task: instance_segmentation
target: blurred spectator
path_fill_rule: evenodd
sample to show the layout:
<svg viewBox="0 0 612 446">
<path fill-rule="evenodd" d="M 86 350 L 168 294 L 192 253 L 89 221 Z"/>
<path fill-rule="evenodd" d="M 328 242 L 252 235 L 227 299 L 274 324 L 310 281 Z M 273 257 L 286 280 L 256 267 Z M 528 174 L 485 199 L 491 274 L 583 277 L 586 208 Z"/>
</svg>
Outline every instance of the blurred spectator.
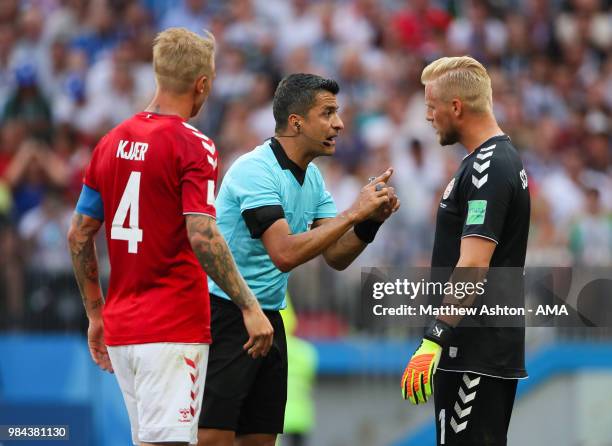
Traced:
<svg viewBox="0 0 612 446">
<path fill-rule="evenodd" d="M 184 27 L 196 33 L 201 33 L 203 29 L 207 29 L 209 25 L 210 17 L 207 7 L 208 0 L 178 0 L 173 3 L 173 7 L 166 12 L 160 23 L 160 30 L 172 27 Z"/>
<path fill-rule="evenodd" d="M 53 114 L 55 122 L 60 125 L 63 124 L 69 124 L 83 132 L 86 132 L 88 128 L 87 115 L 83 113 L 87 106 L 85 86 L 85 81 L 78 75 L 72 74 L 65 79 L 62 90 L 58 94 L 54 106 Z"/>
<path fill-rule="evenodd" d="M 555 21 L 554 2 L 550 0 L 526 0 L 526 14 L 528 18 L 528 37 L 531 44 L 533 53 L 538 54 L 546 53 L 552 57 L 558 56 L 559 49 L 555 33 Z"/>
<path fill-rule="evenodd" d="M 49 102 L 43 95 L 39 87 L 36 69 L 34 65 L 28 64 L 19 66 L 15 69 L 16 89 L 8 99 L 4 109 L 3 117 L 3 121 L 15 119 L 23 120 L 26 124 L 32 136 L 43 139 L 49 140 L 51 135 L 51 107 Z"/>
<path fill-rule="evenodd" d="M 275 88 L 274 80 L 269 76 L 264 73 L 259 73 L 254 80 L 254 84 L 248 99 L 251 112 L 247 122 L 261 141 L 269 138 L 274 135 L 275 126 L 275 122 L 272 111 L 272 98 Z"/>
<path fill-rule="evenodd" d="M 375 95 L 372 89 L 373 86 L 367 77 L 362 57 L 363 55 L 360 49 L 353 47 L 346 50 L 341 54 L 341 58 L 337 80 L 341 87 L 340 92 L 340 98 L 350 98 L 355 105 L 366 110 L 371 104 L 367 101 Z"/>
<path fill-rule="evenodd" d="M 14 88 L 14 83 L 15 83 L 13 70 L 11 66 L 11 56 L 15 39 L 15 33 L 10 25 L 0 23 L 0 106 L 3 111 L 7 100 L 7 99 Z"/>
<path fill-rule="evenodd" d="M 23 272 L 24 254 L 21 248 L 19 238 L 6 216 L 0 217 L 0 309 L 0 328 L 4 328 L 12 330 L 24 328 L 26 309 L 24 287 Z"/>
<path fill-rule="evenodd" d="M 261 144 L 261 140 L 255 132 L 247 125 L 245 125 L 248 121 L 250 111 L 246 103 L 240 100 L 236 100 L 227 104 L 224 115 L 224 119 L 217 140 L 218 147 L 222 147 L 226 155 L 221 161 L 221 170 L 226 171 L 233 161 L 239 156 L 258 145 Z"/>
<path fill-rule="evenodd" d="M 35 6 L 31 6 L 22 10 L 20 14 L 18 25 L 18 32 L 20 37 L 16 43 L 11 56 L 11 65 L 16 66 L 21 66 L 28 64 L 38 67 L 42 67 L 48 55 L 48 50 L 49 42 L 43 39 L 43 34 L 44 18 L 40 9 Z"/>
<path fill-rule="evenodd" d="M 402 42 L 410 51 L 416 51 L 427 59 L 432 59 L 432 55 L 437 54 L 439 50 L 437 47 L 438 41 L 438 36 L 446 33 L 451 21 L 450 15 L 445 11 L 431 4 L 431 0 L 408 0 L 403 2 L 406 7 L 398 13 L 394 15 L 393 24 L 397 29 Z"/>
<path fill-rule="evenodd" d="M 485 64 L 498 61 L 506 45 L 507 31 L 503 23 L 492 15 L 489 9 L 489 5 L 486 0 L 469 0 L 463 3 L 466 9 L 464 17 L 460 17 L 451 23 L 448 33 L 448 40 L 455 55 L 469 54 Z"/>
<path fill-rule="evenodd" d="M 341 210 L 370 177 L 391 164 L 396 169 L 392 180 L 403 203 L 391 226 L 383 228 L 369 250 L 369 263 L 423 265 L 429 263 L 432 216 L 462 151 L 441 149 L 427 120 L 420 75 L 425 63 L 442 56 L 468 53 L 484 62 L 492 79 L 495 114 L 522 154 L 533 191 L 533 219 L 527 259 L 532 264 L 571 264 L 572 252 L 578 262 L 607 263 L 607 256 L 593 248 L 604 246 L 606 218 L 612 207 L 612 24 L 609 0 L 471 0 L 463 2 L 448 0 L 289 0 L 63 0 L 35 1 L 1 0 L 0 7 L 0 249 L 4 262 L 0 282 L 0 309 L 13 321 L 46 307 L 55 319 L 55 327 L 64 326 L 70 301 L 57 313 L 59 300 L 47 296 L 66 293 L 65 285 L 47 275 L 46 285 L 20 287 L 21 270 L 33 271 L 38 259 L 20 254 L 25 215 L 46 215 L 56 199 L 47 197 L 47 192 L 61 190 L 69 208 L 78 194 L 83 169 L 101 133 L 143 107 L 155 86 L 150 66 L 152 40 L 158 29 L 180 25 L 198 33 L 207 28 L 215 34 L 218 56 L 213 90 L 206 107 L 193 123 L 215 139 L 222 156 L 221 169 L 274 133 L 270 102 L 279 77 L 291 72 L 311 72 L 335 78 L 340 83 L 340 114 L 345 124 L 333 158 L 319 163 Z M 337 281 L 318 298 L 347 303 L 359 285 L 356 270 L 334 277 L 317 264 L 303 274 L 323 271 L 318 279 Z"/>
<path fill-rule="evenodd" d="M 575 264 L 594 267 L 595 266 L 608 266 L 612 265 L 612 215 L 604 210 L 600 198 L 600 192 L 596 189 L 589 189 L 585 193 L 586 197 L 585 210 L 583 214 L 577 216 L 570 229 L 569 240 L 569 245 L 574 257 Z"/>
<path fill-rule="evenodd" d="M 567 240 L 566 233 L 557 226 L 553 218 L 549 204 L 545 198 L 537 194 L 532 193 L 531 220 L 529 235 L 529 247 L 526 260 L 526 266 L 531 267 L 572 266 L 572 255 L 567 246 Z"/>
<path fill-rule="evenodd" d="M 556 224 L 562 226 L 568 224 L 570 220 L 584 210 L 584 185 L 585 172 L 584 161 L 577 149 L 570 149 L 563 155 L 563 168 L 558 170 L 545 178 L 542 182 L 541 187 L 542 194 L 550 205 L 552 217 Z"/>
<path fill-rule="evenodd" d="M 87 10 L 84 25 L 75 36 L 72 42 L 72 46 L 85 52 L 90 63 L 94 63 L 107 52 L 113 49 L 119 41 L 123 30 L 119 27 L 114 27 L 120 23 L 114 15 L 108 0 L 99 0 L 87 2 Z"/>
<path fill-rule="evenodd" d="M 43 143 L 32 140 L 25 140 L 19 147 L 5 170 L 4 179 L 13 190 L 14 214 L 18 221 L 27 211 L 40 205 L 48 187 L 64 187 L 68 180 L 66 164 Z"/>
<path fill-rule="evenodd" d="M 45 97 L 49 98 L 53 103 L 61 92 L 69 74 L 70 67 L 70 54 L 66 40 L 62 38 L 58 38 L 50 44 L 47 56 L 43 58 L 39 65 L 41 68 L 41 89 L 44 93 Z"/>
<path fill-rule="evenodd" d="M 66 255 L 68 248 L 65 234 L 68 230 L 73 209 L 65 202 L 61 189 L 47 189 L 40 204 L 27 212 L 19 224 L 19 233 L 24 241 L 28 259 L 26 272 L 31 318 L 46 328 L 67 328 L 78 329 L 82 327 L 84 318 L 82 314 L 80 301 L 73 276 L 70 258 Z"/>
<path fill-rule="evenodd" d="M 27 244 L 27 250 L 31 259 L 29 263 L 29 269 L 33 274 L 45 276 L 54 276 L 58 274 L 72 275 L 70 259 L 66 254 L 68 250 L 65 234 L 68 230 L 73 210 L 64 202 L 61 190 L 53 189 L 47 189 L 40 204 L 25 213 L 19 225 L 19 232 Z"/>
<path fill-rule="evenodd" d="M 228 44 L 243 49 L 246 54 L 250 54 L 271 37 L 271 33 L 262 18 L 257 17 L 250 0 L 232 0 L 230 3 L 230 15 L 227 26 L 224 33 L 224 41 Z"/>
<path fill-rule="evenodd" d="M 545 116 L 551 116 L 557 122 L 565 122 L 568 118 L 568 114 L 565 103 L 561 97 L 557 94 L 558 92 L 550 82 L 551 76 L 551 61 L 545 56 L 533 58 L 531 61 L 531 75 L 523 90 L 523 99 L 527 119 L 539 119 Z"/>
<path fill-rule="evenodd" d="M 278 40 L 278 51 L 283 58 L 288 56 L 293 50 L 302 47 L 310 47 L 321 40 L 323 31 L 320 18 L 313 10 L 308 0 L 291 0 L 291 13 L 281 23 L 279 27 L 277 36 Z"/>
<path fill-rule="evenodd" d="M 339 42 L 344 45 L 364 49 L 376 43 L 378 39 L 379 30 L 376 23 L 379 16 L 377 2 L 374 0 L 357 0 L 350 2 L 345 2 L 338 4 L 332 20 L 334 33 Z"/>
<path fill-rule="evenodd" d="M 55 4 L 58 6 L 47 13 L 45 20 L 43 35 L 45 39 L 50 42 L 60 39 L 60 40 L 67 39 L 70 41 L 75 37 L 83 33 L 86 26 L 89 2 L 78 0 L 61 0 Z"/>
<path fill-rule="evenodd" d="M 317 351 L 311 343 L 296 336 L 297 324 L 297 319 L 290 300 L 289 293 L 287 293 L 287 308 L 281 311 L 286 333 L 287 343 L 287 373 L 288 377 L 287 388 L 287 399 L 283 433 L 281 440 L 282 446 L 305 446 L 308 441 L 309 435 L 315 426 L 315 407 L 313 395 L 313 387 L 315 383 L 318 360 Z"/>
<path fill-rule="evenodd" d="M 609 13 L 604 12 L 603 8 L 606 0 L 570 0 L 568 10 L 558 15 L 556 22 L 557 32 L 559 40 L 565 44 L 578 41 L 585 43 L 599 51 L 608 51 L 612 43 L 612 28 L 610 21 Z"/>
<path fill-rule="evenodd" d="M 320 74 L 334 78 L 337 76 L 338 60 L 341 50 L 340 43 L 334 32 L 333 26 L 334 22 L 333 11 L 333 7 L 330 3 L 319 9 L 321 28 L 321 33 L 320 38 L 312 45 L 311 58 L 317 61 L 322 70 Z"/>
<path fill-rule="evenodd" d="M 247 69 L 245 55 L 243 51 L 234 47 L 227 47 L 216 68 L 217 74 L 214 86 L 213 95 L 218 96 L 227 101 L 239 97 L 246 96 L 252 87 L 254 80 L 254 74 Z"/>
<path fill-rule="evenodd" d="M 19 0 L 5 0 L 0 3 L 0 22 L 5 24 L 10 23 L 16 24 L 19 13 Z"/>
<path fill-rule="evenodd" d="M 87 100 L 79 118 L 80 130 L 91 135 L 101 135 L 106 131 L 145 107 L 148 98 L 154 90 L 154 79 L 143 70 L 137 70 L 134 65 L 135 49 L 133 42 L 123 41 L 115 49 L 109 57 L 99 60 L 90 70 L 86 82 L 86 90 Z"/>
</svg>

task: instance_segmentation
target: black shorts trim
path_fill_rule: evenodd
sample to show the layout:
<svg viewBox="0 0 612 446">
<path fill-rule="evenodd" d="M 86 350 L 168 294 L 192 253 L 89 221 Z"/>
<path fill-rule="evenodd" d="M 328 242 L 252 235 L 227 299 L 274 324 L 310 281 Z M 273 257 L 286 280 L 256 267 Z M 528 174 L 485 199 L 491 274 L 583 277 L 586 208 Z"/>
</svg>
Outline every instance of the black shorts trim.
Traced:
<svg viewBox="0 0 612 446">
<path fill-rule="evenodd" d="M 211 331 L 212 337 L 199 427 L 235 431 L 237 436 L 248 434 L 280 434 L 283 430 L 285 409 L 287 394 L 287 351 L 284 327 L 281 315 L 278 311 L 263 310 L 274 328 L 274 338 L 272 348 L 266 357 L 253 359 L 242 349 L 248 338 L 240 309 L 231 301 L 211 294 Z"/>
</svg>

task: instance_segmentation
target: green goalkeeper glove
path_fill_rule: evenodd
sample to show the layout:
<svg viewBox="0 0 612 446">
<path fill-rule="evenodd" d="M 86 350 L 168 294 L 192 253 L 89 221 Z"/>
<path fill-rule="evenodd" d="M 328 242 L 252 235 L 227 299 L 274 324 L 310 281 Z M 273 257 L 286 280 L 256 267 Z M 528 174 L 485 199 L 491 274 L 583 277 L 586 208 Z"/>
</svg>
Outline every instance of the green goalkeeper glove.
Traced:
<svg viewBox="0 0 612 446">
<path fill-rule="evenodd" d="M 426 331 L 424 338 L 419 347 L 413 355 L 404 372 L 401 382 L 403 399 L 409 399 L 412 404 L 426 403 L 433 392 L 433 377 L 436 371 L 441 355 L 443 347 L 451 336 L 452 328 L 443 322 L 435 320 Z"/>
<path fill-rule="evenodd" d="M 404 372 L 402 379 L 402 394 L 404 399 L 409 399 L 411 403 L 416 404 L 420 402 L 426 402 L 432 393 L 432 380 L 438 364 L 441 355 L 442 347 L 434 342 L 427 339 L 423 339 L 420 346 L 413 355 Z"/>
</svg>

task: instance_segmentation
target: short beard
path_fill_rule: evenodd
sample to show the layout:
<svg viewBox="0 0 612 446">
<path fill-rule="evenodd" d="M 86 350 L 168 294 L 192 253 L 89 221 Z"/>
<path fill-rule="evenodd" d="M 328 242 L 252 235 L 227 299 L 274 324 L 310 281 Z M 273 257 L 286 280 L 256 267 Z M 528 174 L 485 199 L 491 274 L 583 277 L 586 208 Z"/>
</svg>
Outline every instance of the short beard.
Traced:
<svg viewBox="0 0 612 446">
<path fill-rule="evenodd" d="M 439 141 L 440 145 L 444 146 L 453 145 L 459 142 L 460 138 L 459 132 L 455 128 L 451 128 L 445 133 L 440 133 L 439 136 Z"/>
</svg>

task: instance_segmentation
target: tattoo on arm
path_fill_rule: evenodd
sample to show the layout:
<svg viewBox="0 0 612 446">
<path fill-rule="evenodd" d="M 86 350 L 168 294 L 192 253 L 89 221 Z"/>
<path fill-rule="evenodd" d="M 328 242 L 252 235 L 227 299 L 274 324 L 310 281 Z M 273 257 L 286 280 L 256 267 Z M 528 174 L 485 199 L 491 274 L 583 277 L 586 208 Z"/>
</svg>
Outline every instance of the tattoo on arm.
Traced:
<svg viewBox="0 0 612 446">
<path fill-rule="evenodd" d="M 256 299 L 240 274 L 225 239 L 219 231 L 213 218 L 199 215 L 187 215 L 186 219 L 189 238 L 192 247 L 203 269 L 232 300 L 239 308 L 246 308 L 256 303 Z"/>
<path fill-rule="evenodd" d="M 104 303 L 99 277 L 98 268 L 98 264 L 94 240 L 94 237 L 102 223 L 90 218 L 86 218 L 81 214 L 75 213 L 69 233 L 68 239 L 74 272 L 86 311 L 89 316 L 99 314 L 100 310 Z"/>
</svg>

